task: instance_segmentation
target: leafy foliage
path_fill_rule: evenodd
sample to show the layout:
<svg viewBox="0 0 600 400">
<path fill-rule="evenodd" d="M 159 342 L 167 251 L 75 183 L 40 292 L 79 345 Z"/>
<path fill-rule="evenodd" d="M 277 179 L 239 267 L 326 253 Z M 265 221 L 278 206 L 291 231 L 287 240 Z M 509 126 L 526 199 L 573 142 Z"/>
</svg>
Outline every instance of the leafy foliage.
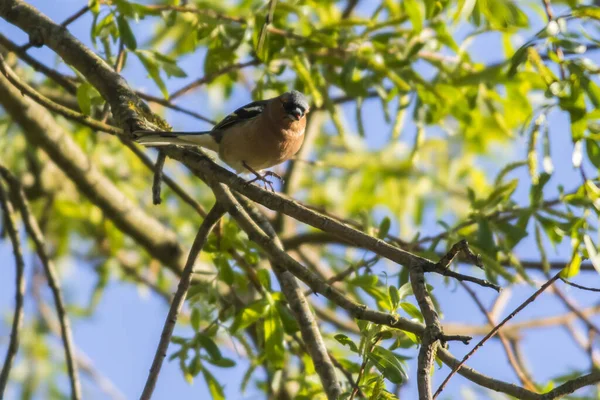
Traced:
<svg viewBox="0 0 600 400">
<path fill-rule="evenodd" d="M 390 0 L 360 1 L 355 11 L 343 16 L 346 1 L 282 0 L 275 2 L 272 21 L 266 23 L 270 5 L 260 0 L 137 3 L 126 0 L 90 1 L 89 42 L 110 66 L 122 63 L 125 78 L 144 72 L 152 81 L 155 104 L 166 104 L 199 88 L 223 114 L 244 96 L 262 100 L 293 88 L 307 93 L 312 102 L 309 150 L 290 166 L 288 193 L 298 200 L 341 217 L 385 241 L 436 260 L 455 242 L 465 238 L 483 258 L 487 279 L 507 285 L 519 280 L 532 281 L 520 258 L 524 252 L 549 271 L 546 247 L 570 246 L 563 277 L 576 277 L 587 259 L 600 272 L 596 238 L 600 203 L 600 159 L 599 68 L 589 55 L 599 47 L 599 8 L 574 0 L 561 3 L 561 13 L 549 22 L 541 3 L 497 0 L 476 1 Z M 317 398 L 323 391 L 298 333 L 300 328 L 281 293 L 261 251 L 228 219 L 211 236 L 201 258 L 200 277 L 187 295 L 186 333 L 173 338 L 169 358 L 178 363 L 186 380 L 203 379 L 213 399 L 225 398 L 223 383 L 215 377 L 214 368 L 234 368 L 239 363 L 223 343 L 231 341 L 244 350 L 237 354 L 250 362 L 240 389 L 252 386 L 266 393 L 275 393 L 274 377 L 285 368 L 285 379 L 295 383 L 295 398 Z M 71 184 L 67 176 L 25 141 L 20 128 L 4 115 L 0 121 L 0 158 L 28 184 L 29 195 L 39 214 L 49 213 L 45 230 L 56 260 L 63 269 L 71 256 L 94 266 L 98 279 L 86 307 L 80 307 L 81 317 L 92 315 L 109 281 L 122 280 L 169 295 L 177 279 L 144 251 Z M 412 378 L 404 354 L 414 355 L 420 341 L 414 334 L 348 319 L 323 298 L 312 298 L 330 352 L 356 381 L 344 382 L 345 398 L 352 398 L 355 386 L 370 399 L 394 399 L 391 388 Z M 355 248 L 316 242 L 308 242 L 297 247 L 299 259 L 326 278 L 346 273 L 336 285 L 356 302 L 422 322 L 404 267 L 387 265 Z M 88 128 L 61 120 L 93 163 L 143 208 L 150 209 L 149 186 L 153 174 L 115 138 L 92 133 Z M 173 190 L 164 188 L 162 205 L 150 211 L 177 233 L 179 243 L 190 244 L 201 216 Z M 85 114 L 101 120 L 105 103 L 90 83 L 75 75 L 75 96 L 44 80 L 39 90 L 56 90 Z M 170 165 L 166 171 L 203 208 L 212 202 L 211 194 L 185 171 Z M 27 336 L 23 364 L 51 359 L 44 329 L 27 326 L 28 334 L 41 339 L 36 343 Z M 284 239 L 320 236 L 283 221 Z M 554 167 L 577 169 L 582 181 L 569 179 Z M 551 125 L 559 118 L 568 119 L 569 131 L 557 132 Z M 494 42 L 493 54 L 482 55 L 476 44 Z M 32 391 L 45 390 L 24 379 Z M 176 127 L 175 113 L 166 117 Z"/>
</svg>

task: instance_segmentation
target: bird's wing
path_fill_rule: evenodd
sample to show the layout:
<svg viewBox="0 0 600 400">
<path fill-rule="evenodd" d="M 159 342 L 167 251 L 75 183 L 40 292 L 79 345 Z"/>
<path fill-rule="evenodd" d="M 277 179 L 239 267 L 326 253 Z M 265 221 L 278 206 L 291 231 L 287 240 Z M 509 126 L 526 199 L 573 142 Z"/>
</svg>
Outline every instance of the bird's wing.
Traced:
<svg viewBox="0 0 600 400">
<path fill-rule="evenodd" d="M 230 127 L 240 122 L 255 118 L 261 114 L 265 109 L 268 102 L 267 100 L 263 100 L 250 103 L 236 110 L 214 126 L 213 131 L 220 130 Z"/>
</svg>

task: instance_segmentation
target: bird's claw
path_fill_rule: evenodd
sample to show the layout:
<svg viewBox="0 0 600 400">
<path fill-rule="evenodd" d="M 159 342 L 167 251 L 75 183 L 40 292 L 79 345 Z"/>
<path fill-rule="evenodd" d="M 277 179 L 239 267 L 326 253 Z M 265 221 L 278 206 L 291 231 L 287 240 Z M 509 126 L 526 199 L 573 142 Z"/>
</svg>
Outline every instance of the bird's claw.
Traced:
<svg viewBox="0 0 600 400">
<path fill-rule="evenodd" d="M 265 189 L 269 189 L 273 192 L 275 192 L 274 188 L 273 183 L 269 178 L 271 176 L 275 177 L 282 181 L 283 183 L 283 179 L 280 176 L 275 173 L 271 172 L 266 173 L 262 175 L 260 174 L 256 174 L 256 177 L 248 182 L 249 184 L 253 183 L 257 181 L 261 182 L 264 186 Z"/>
<path fill-rule="evenodd" d="M 269 189 L 273 192 L 275 192 L 274 188 L 273 183 L 268 177 L 275 177 L 283 183 L 284 179 L 276 173 L 271 171 L 266 171 L 263 175 L 253 169 L 244 162 L 245 168 L 255 175 L 255 178 L 247 182 L 250 184 L 258 181 L 262 183 L 265 189 Z"/>
</svg>

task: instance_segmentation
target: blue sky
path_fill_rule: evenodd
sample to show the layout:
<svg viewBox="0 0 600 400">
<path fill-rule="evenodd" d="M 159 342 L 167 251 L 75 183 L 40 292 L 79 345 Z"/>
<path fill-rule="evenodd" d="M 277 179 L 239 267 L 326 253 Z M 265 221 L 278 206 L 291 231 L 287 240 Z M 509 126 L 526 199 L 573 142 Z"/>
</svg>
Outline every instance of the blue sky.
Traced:
<svg viewBox="0 0 600 400">
<path fill-rule="evenodd" d="M 72 319 L 75 344 L 93 360 L 96 368 L 109 378 L 127 398 L 139 397 L 147 375 L 168 308 L 163 300 L 151 294 L 140 293 L 135 286 L 114 281 L 109 284 L 95 314 L 87 319 Z M 576 347 L 564 329 L 554 328 L 542 331 L 525 331 L 522 344 L 535 379 L 543 381 L 573 369 L 587 369 L 589 364 L 587 356 Z M 554 113 L 549 116 L 556 172 L 549 186 L 555 187 L 559 183 L 576 185 L 580 178 L 570 163 L 572 147 L 566 115 Z M 429 280 L 435 287 L 435 293 L 444 311 L 444 321 L 471 323 L 484 323 L 484 318 L 464 291 L 453 284 L 445 286 L 437 276 L 429 276 Z M 0 278 L 0 308 L 3 318 L 0 327 L 0 357 L 5 354 L 14 300 L 14 270 L 10 245 L 3 241 L 0 245 L 0 259 L 11 261 L 2 263 Z M 192 386 L 185 382 L 177 364 L 165 362 L 156 389 L 154 399 L 183 398 L 208 398 L 208 392 L 202 379 L 197 379 Z M 506 356 L 496 340 L 490 342 L 471 359 L 469 365 L 488 375 L 512 382 L 517 382 L 513 372 L 507 367 Z M 68 298 L 85 304 L 95 281 L 95 275 L 89 265 L 75 264 L 64 270 L 62 281 Z M 239 91 L 239 95 L 224 105 L 212 106 L 205 91 L 200 90 L 181 99 L 179 104 L 207 115 L 220 115 L 241 105 L 251 99 L 246 91 Z M 226 348 L 225 353 L 240 363 L 235 369 L 213 369 L 215 376 L 224 383 L 228 399 L 259 399 L 261 394 L 251 388 L 243 397 L 238 390 L 247 363 Z M 61 21 L 81 7 L 83 2 L 74 0 L 33 0 L 28 1 L 55 21 Z M 470 46 L 476 60 L 489 63 L 503 58 L 499 39 L 493 35 L 484 35 Z M 390 131 L 381 118 L 378 101 L 366 102 L 363 114 L 370 117 L 367 127 L 368 145 L 376 148 L 384 142 L 373 132 Z M 565 312 L 564 307 L 550 295 L 544 295 L 518 316 L 517 321 L 542 316 L 554 315 Z M 131 56 L 125 76 L 133 87 L 160 95 L 154 84 Z M 179 130 L 196 130 L 210 127 L 183 115 L 166 112 L 167 119 Z M 442 398 L 466 398 L 465 389 L 472 385 L 460 376 L 452 379 Z M 202 74 L 202 54 L 194 54 L 186 57 L 180 65 L 188 72 L 190 80 Z M 502 315 L 506 315 L 536 289 L 525 285 L 515 287 L 510 301 Z M 90 14 L 68 27 L 74 34 L 89 45 Z M 499 165 L 527 151 L 524 139 L 511 152 L 500 147 L 495 157 Z M 0 31 L 18 43 L 26 43 L 26 35 L 0 19 Z M 565 287 L 565 291 L 577 299 L 579 305 L 592 305 L 597 296 Z M 104 395 L 84 377 L 83 388 L 86 399 L 104 399 Z M 30 54 L 53 65 L 56 59 L 49 49 L 30 49 Z M 525 240 L 518 248 L 519 254 L 535 258 L 537 254 L 532 240 Z M 600 287 L 597 273 L 582 273 L 576 280 Z M 491 304 L 496 295 L 492 290 L 476 290 L 486 305 Z M 403 398 L 417 398 L 414 378 L 403 391 Z M 454 343 L 450 349 L 459 358 L 472 347 Z M 427 218 L 428 233 L 437 233 L 440 229 L 435 223 L 435 215 Z M 561 245 L 553 258 L 566 259 L 570 247 Z M 435 388 L 448 372 L 446 367 L 434 374 Z M 167 80 L 170 91 L 183 86 L 185 80 Z M 34 310 L 29 298 L 25 316 L 30 319 Z M 403 140 L 411 141 L 414 127 L 409 126 Z M 518 195 L 521 201 L 526 201 L 527 189 L 521 189 Z M 182 335 L 191 335 L 190 327 L 177 328 Z M 135 30 L 150 28 L 149 22 L 142 22 Z M 55 340 L 57 357 L 61 357 L 60 341 Z M 525 173 L 518 172 L 515 177 L 528 179 Z M 15 395 L 14 387 L 9 389 L 8 399 Z M 415 370 L 414 362 L 409 362 L 412 377 Z M 31 264 L 29 254 L 27 269 L 30 278 Z M 589 57 L 598 62 L 598 57 L 592 53 Z M 463 267 L 464 272 L 479 273 Z M 59 65 L 60 70 L 68 71 L 64 65 Z M 416 356 L 414 351 L 406 354 Z"/>
</svg>

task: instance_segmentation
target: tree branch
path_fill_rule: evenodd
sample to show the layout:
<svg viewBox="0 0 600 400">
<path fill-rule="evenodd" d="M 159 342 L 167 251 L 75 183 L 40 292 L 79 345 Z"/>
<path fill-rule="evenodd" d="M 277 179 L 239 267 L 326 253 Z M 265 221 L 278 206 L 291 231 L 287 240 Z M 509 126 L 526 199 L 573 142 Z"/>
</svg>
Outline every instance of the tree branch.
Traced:
<svg viewBox="0 0 600 400">
<path fill-rule="evenodd" d="M 4 393 L 12 366 L 14 360 L 18 351 L 20 331 L 24 317 L 23 306 L 23 299 L 25 292 L 24 263 L 21 245 L 15 217 L 15 212 L 11 201 L 1 182 L 0 183 L 0 204 L 2 211 L 4 224 L 12 245 L 14 255 L 16 272 L 16 279 L 15 308 L 8 347 L 3 366 L 0 375 L 0 399 L 4 397 Z"/>
<path fill-rule="evenodd" d="M 116 135 L 122 135 L 123 131 L 120 129 L 106 124 L 81 113 L 72 110 L 57 103 L 56 103 L 42 95 L 20 79 L 6 64 L 2 56 L 0 54 L 0 70 L 8 80 L 11 83 L 23 93 L 45 108 L 55 112 L 63 116 L 68 119 L 72 120 L 96 130 Z"/>
<path fill-rule="evenodd" d="M 451 378 L 472 355 L 502 328 L 503 326 L 528 305 L 532 303 L 537 297 L 557 280 L 561 277 L 559 272 L 542 285 L 539 289 L 520 305 L 509 315 L 501 322 L 497 325 L 478 343 L 475 346 L 461 361 L 444 380 L 437 390 L 434 395 L 434 400 L 441 392 L 447 383 Z"/>
<path fill-rule="evenodd" d="M 520 364 L 517 359 L 504 332 L 498 330 L 498 336 L 507 356 L 509 363 L 515 372 L 522 385 L 529 390 L 536 391 L 536 387 L 522 369 Z M 496 324 L 491 314 L 487 310 L 477 295 L 469 286 L 462 282 L 460 283 L 470 296 L 484 315 L 491 326 L 495 326 Z"/>
<path fill-rule="evenodd" d="M 165 357 L 178 316 L 183 306 L 192 279 L 193 269 L 197 258 L 207 240 L 209 234 L 213 228 L 223 215 L 225 211 L 217 202 L 209 212 L 200 227 L 190 251 L 184 268 L 181 274 L 181 278 L 175 295 L 171 304 L 162 332 L 161 336 L 145 386 L 142 394 L 140 400 L 149 400 L 151 397 L 158 378 L 163 361 Z"/>
<path fill-rule="evenodd" d="M 313 314 L 305 297 L 294 276 L 287 268 L 273 257 L 269 257 L 273 269 L 280 283 L 282 291 L 299 326 L 303 341 L 313 362 L 327 396 L 331 400 L 336 400 L 342 391 L 335 373 L 335 368 L 326 347 Z M 250 238 L 264 235 L 268 236 L 271 243 L 283 253 L 283 247 L 274 230 L 266 218 L 249 202 L 239 196 L 237 200 L 241 200 L 242 206 L 238 202 L 224 185 L 214 182 L 211 186 L 217 197 Z"/>
<path fill-rule="evenodd" d="M 179 274 L 184 263 L 183 250 L 178 243 L 176 234 L 156 219 L 150 216 L 123 194 L 91 161 L 63 128 L 55 122 L 52 116 L 45 108 L 22 96 L 20 92 L 0 74 L 0 103 L 18 124 L 22 126 L 25 137 L 32 146 L 39 146 L 62 171 L 68 176 L 81 192 L 107 216 L 117 227 L 130 236 L 153 256 Z"/>
<path fill-rule="evenodd" d="M 440 338 L 442 334 L 442 330 L 437 313 L 430 298 L 426 288 L 424 271 L 416 265 L 409 269 L 410 280 L 412 288 L 425 322 L 425 330 L 421 338 L 421 346 L 418 355 L 417 376 L 419 400 L 432 400 L 431 382 L 430 379 L 436 352 Z"/>
<path fill-rule="evenodd" d="M 21 0 L 7 0 L 0 3 L 0 16 L 20 28 L 31 36 L 35 36 L 40 45 L 46 45 L 55 51 L 68 64 L 81 72 L 109 103 L 113 116 L 122 128 L 127 131 L 132 131 L 138 129 L 155 129 L 159 126 L 154 122 L 140 116 L 140 110 L 151 114 L 149 109 L 133 92 L 122 77 L 117 73 L 103 60 L 96 55 L 71 34 L 67 29 L 57 24 L 30 5 Z"/>
<path fill-rule="evenodd" d="M 20 211 L 26 230 L 29 236 L 33 241 L 35 245 L 36 251 L 44 269 L 50 287 L 52 292 L 60 324 L 62 340 L 65 352 L 65 356 L 71 388 L 71 396 L 73 400 L 77 400 L 81 399 L 81 390 L 78 370 L 74 358 L 73 347 L 74 349 L 72 334 L 68 317 L 67 315 L 57 272 L 53 262 L 48 255 L 43 234 L 36 220 L 32 214 L 26 198 L 20 183 L 6 168 L 0 165 L 0 173 L 9 186 L 12 194 Z"/>
</svg>

